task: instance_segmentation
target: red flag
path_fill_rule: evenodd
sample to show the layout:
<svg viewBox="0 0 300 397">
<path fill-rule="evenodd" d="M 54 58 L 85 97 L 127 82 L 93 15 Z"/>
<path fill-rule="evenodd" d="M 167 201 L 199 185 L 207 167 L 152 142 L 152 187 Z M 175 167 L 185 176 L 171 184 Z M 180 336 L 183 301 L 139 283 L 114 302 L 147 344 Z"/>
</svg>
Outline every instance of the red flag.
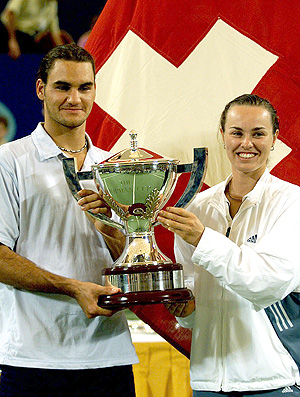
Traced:
<svg viewBox="0 0 300 397">
<path fill-rule="evenodd" d="M 192 147 L 208 147 L 208 170 L 205 182 L 208 187 L 224 179 L 230 173 L 230 167 L 221 143 L 217 136 L 219 115 L 227 102 L 240 94 L 252 92 L 269 99 L 278 111 L 281 122 L 280 139 L 276 144 L 269 166 L 273 174 L 281 178 L 300 185 L 300 133 L 300 50 L 300 4 L 298 0 L 291 0 L 288 6 L 280 0 L 233 0 L 227 3 L 215 0 L 190 1 L 168 0 L 157 2 L 146 0 L 108 0 L 91 34 L 86 47 L 95 57 L 97 72 L 97 94 L 96 103 L 88 120 L 87 130 L 96 145 L 104 149 L 116 152 L 130 145 L 126 130 L 135 129 L 138 133 L 139 145 L 168 157 L 177 158 L 183 162 L 192 162 Z M 176 327 L 176 321 L 161 305 L 136 308 L 136 313 L 187 356 L 190 346 L 190 331 Z M 159 246 L 168 256 L 174 258 L 172 252 L 172 239 L 157 227 L 156 233 Z M 170 324 L 176 328 L 173 341 L 168 339 Z M 157 323 L 152 321 L 158 314 L 160 318 Z"/>
</svg>

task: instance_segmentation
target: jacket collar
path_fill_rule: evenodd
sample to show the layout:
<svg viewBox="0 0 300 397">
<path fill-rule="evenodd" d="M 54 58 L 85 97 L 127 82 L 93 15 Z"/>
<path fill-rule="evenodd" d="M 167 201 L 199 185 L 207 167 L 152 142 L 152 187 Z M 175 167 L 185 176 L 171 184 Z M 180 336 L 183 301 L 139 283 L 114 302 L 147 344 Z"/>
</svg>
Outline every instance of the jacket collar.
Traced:
<svg viewBox="0 0 300 397">
<path fill-rule="evenodd" d="M 266 184 L 270 181 L 271 175 L 267 167 L 263 174 L 256 184 L 254 188 L 245 196 L 243 202 L 247 202 L 248 206 L 254 205 L 260 202 L 265 189 Z M 232 173 L 222 182 L 217 186 L 216 191 L 211 200 L 210 203 L 218 207 L 220 205 L 225 206 L 227 199 L 224 193 L 227 185 L 232 178 Z"/>
</svg>

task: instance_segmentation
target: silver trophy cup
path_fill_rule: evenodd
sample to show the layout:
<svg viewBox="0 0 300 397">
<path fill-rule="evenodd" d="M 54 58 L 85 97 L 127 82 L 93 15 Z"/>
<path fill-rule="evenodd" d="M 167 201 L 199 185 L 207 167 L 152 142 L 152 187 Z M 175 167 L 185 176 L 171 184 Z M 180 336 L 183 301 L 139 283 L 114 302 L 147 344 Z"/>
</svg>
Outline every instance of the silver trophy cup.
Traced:
<svg viewBox="0 0 300 397">
<path fill-rule="evenodd" d="M 184 278 L 182 264 L 174 263 L 164 254 L 160 250 L 155 242 L 154 227 L 158 224 L 155 220 L 159 210 L 163 208 L 173 193 L 179 174 L 188 172 L 192 174 L 184 192 L 175 207 L 186 207 L 201 188 L 206 169 L 207 157 L 207 148 L 194 149 L 194 162 L 190 164 L 179 164 L 178 160 L 165 158 L 144 148 L 138 148 L 136 131 L 130 131 L 130 148 L 121 151 L 103 162 L 93 166 L 91 172 L 77 172 L 74 159 L 70 158 L 63 159 L 63 166 L 68 185 L 75 199 L 79 200 L 78 191 L 81 190 L 80 180 L 93 179 L 99 191 L 108 205 L 120 217 L 121 223 L 116 222 L 102 214 L 96 215 L 90 211 L 90 215 L 113 227 L 120 229 L 125 233 L 126 241 L 124 249 L 120 257 L 113 264 L 111 268 L 103 269 L 104 284 L 111 284 L 120 288 L 122 292 L 111 296 L 103 296 L 99 298 L 99 306 L 111 308 L 134 305 L 160 303 L 174 301 L 186 301 L 193 298 L 191 291 L 184 287 Z"/>
</svg>

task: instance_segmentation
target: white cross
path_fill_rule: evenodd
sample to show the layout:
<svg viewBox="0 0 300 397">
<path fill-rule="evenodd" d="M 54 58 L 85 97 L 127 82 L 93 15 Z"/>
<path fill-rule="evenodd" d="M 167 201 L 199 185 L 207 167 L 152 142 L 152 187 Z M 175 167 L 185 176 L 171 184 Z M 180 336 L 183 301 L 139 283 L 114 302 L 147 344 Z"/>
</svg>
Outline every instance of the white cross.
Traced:
<svg viewBox="0 0 300 397">
<path fill-rule="evenodd" d="M 139 147 L 144 147 L 166 156 L 179 159 L 183 163 L 192 161 L 194 147 L 208 147 L 208 168 L 205 182 L 211 186 L 223 180 L 231 171 L 218 131 L 218 123 L 220 115 L 226 103 L 238 95 L 251 92 L 267 71 L 279 58 L 266 50 L 219 19 L 208 33 L 181 65 L 177 68 L 130 30 L 97 74 L 96 78 L 97 90 L 96 103 L 128 130 L 133 129 L 137 131 Z M 278 140 L 269 165 L 271 169 L 292 150 Z M 129 146 L 129 134 L 125 133 L 111 151 L 116 152 Z"/>
</svg>

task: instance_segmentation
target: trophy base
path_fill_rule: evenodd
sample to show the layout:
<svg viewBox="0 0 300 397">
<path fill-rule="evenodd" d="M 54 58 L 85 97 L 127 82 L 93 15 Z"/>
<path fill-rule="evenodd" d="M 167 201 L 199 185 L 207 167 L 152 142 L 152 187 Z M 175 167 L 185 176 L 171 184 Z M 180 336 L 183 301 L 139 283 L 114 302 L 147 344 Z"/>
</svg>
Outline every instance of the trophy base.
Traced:
<svg viewBox="0 0 300 397">
<path fill-rule="evenodd" d="M 131 264 L 125 264 L 121 266 L 116 266 L 112 268 L 107 268 L 102 271 L 105 278 L 105 285 L 113 285 L 121 289 L 121 292 L 113 295 L 101 296 L 99 298 L 98 305 L 107 308 L 126 307 L 134 305 L 142 305 L 163 303 L 179 301 L 187 301 L 193 298 L 192 292 L 184 286 L 183 268 L 181 264 L 177 263 L 159 263 L 149 262 L 151 263 Z"/>
<path fill-rule="evenodd" d="M 166 263 L 164 262 L 160 263 L 148 262 L 150 263 L 132 264 L 125 264 L 111 268 L 104 269 L 102 273 L 104 277 L 103 285 L 112 285 L 121 289 L 121 293 L 123 293 L 157 291 L 161 291 L 184 288 L 184 278 L 182 265 L 177 263 Z"/>
<path fill-rule="evenodd" d="M 180 288 L 178 289 L 169 290 L 161 291 L 152 291 L 136 292 L 120 293 L 112 295 L 108 295 L 100 296 L 98 301 L 98 305 L 109 310 L 120 309 L 136 305 L 143 305 L 164 303 L 181 302 L 185 302 L 190 300 L 194 298 L 193 294 L 189 289 L 185 288 Z"/>
</svg>

